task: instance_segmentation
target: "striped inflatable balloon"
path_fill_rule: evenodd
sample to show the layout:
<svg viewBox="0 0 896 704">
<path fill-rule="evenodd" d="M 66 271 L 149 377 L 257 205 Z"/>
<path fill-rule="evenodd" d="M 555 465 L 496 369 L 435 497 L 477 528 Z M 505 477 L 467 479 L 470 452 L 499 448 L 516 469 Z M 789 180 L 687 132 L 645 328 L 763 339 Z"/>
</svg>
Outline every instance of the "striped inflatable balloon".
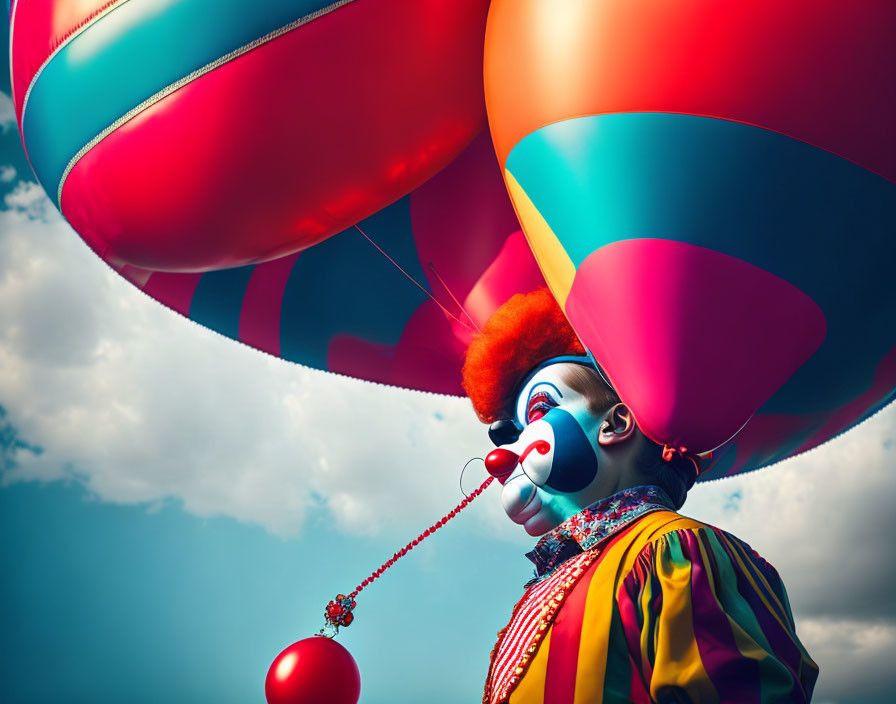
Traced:
<svg viewBox="0 0 896 704">
<path fill-rule="evenodd" d="M 26 152 L 39 181 L 74 229 L 105 259 L 154 270 L 201 271 L 273 260 L 316 244 L 412 191 L 456 157 L 485 126 L 480 64 L 488 0 L 16 0 L 11 9 L 11 66 L 13 98 Z"/>
<path fill-rule="evenodd" d="M 896 62 L 893 57 L 896 4 L 888 0 L 792 0 L 672 1 L 640 0 L 492 0 L 487 29 L 485 67 L 487 110 L 497 154 L 517 213 L 547 281 L 579 334 L 652 439 L 699 452 L 717 448 L 711 478 L 760 467 L 816 446 L 857 423 L 893 399 L 896 388 L 896 297 L 892 280 L 896 249 Z"/>
<path fill-rule="evenodd" d="M 375 382 L 438 393 L 463 395 L 459 375 L 465 350 L 476 331 L 499 305 L 515 294 L 545 285 L 507 196 L 488 135 L 483 133 L 456 160 L 425 184 L 367 219 L 309 249 L 264 263 L 202 273 L 161 272 L 108 262 L 142 291 L 181 314 L 224 335 L 288 361 Z"/>
</svg>

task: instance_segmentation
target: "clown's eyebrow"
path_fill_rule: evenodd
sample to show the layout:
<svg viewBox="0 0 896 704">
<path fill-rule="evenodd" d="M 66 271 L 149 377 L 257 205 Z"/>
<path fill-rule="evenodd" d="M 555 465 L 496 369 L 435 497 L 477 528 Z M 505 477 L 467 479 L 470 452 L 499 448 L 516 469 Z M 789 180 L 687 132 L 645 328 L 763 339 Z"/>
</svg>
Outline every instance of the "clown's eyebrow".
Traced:
<svg viewBox="0 0 896 704">
<path fill-rule="evenodd" d="M 540 381 L 533 386 L 527 398 L 531 399 L 536 389 L 543 385 L 549 386 L 555 391 L 560 398 L 563 398 L 563 394 L 553 383 L 546 381 Z"/>
</svg>

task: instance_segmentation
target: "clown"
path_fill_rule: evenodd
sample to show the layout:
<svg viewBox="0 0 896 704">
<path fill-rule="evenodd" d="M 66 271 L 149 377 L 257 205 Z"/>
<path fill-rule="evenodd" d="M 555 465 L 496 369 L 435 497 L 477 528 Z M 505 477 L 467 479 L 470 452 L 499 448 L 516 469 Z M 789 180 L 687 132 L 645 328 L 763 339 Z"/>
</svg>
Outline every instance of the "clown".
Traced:
<svg viewBox="0 0 896 704">
<path fill-rule="evenodd" d="M 486 457 L 487 470 L 502 483 L 502 504 L 509 517 L 539 541 L 528 555 L 536 569 L 493 651 L 483 702 L 489 704 L 652 702 L 809 702 L 818 670 L 797 637 L 785 590 L 774 568 L 733 535 L 677 514 L 707 459 L 656 444 L 641 432 L 634 416 L 599 373 L 547 289 L 513 297 L 495 313 L 467 352 L 463 384 L 497 448 Z"/>
</svg>

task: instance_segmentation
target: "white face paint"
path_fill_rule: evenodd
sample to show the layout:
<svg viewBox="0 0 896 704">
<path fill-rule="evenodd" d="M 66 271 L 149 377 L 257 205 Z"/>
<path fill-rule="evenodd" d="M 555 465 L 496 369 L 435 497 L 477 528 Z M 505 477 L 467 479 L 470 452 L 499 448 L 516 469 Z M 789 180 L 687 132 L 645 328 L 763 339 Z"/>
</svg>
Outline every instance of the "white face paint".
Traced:
<svg viewBox="0 0 896 704">
<path fill-rule="evenodd" d="M 542 535 L 600 497 L 591 497 L 591 489 L 597 472 L 597 462 L 599 419 L 589 412 L 587 399 L 564 382 L 560 376 L 570 363 L 559 362 L 538 370 L 525 384 L 516 399 L 516 423 L 524 429 L 516 441 L 498 448 L 519 457 L 519 461 L 507 475 L 499 477 L 503 483 L 502 504 L 509 517 L 533 536 Z"/>
</svg>

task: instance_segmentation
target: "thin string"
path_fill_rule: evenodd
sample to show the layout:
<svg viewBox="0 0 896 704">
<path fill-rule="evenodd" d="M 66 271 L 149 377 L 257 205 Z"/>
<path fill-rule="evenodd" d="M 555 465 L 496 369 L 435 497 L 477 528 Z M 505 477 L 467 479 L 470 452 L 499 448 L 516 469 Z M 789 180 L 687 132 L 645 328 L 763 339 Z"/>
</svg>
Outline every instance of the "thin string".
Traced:
<svg viewBox="0 0 896 704">
<path fill-rule="evenodd" d="M 436 269 L 433 262 L 429 262 L 428 266 L 456 304 L 461 312 L 465 315 L 470 322 L 475 328 L 477 332 L 481 334 L 482 331 L 473 319 L 453 293 Z"/>
<path fill-rule="evenodd" d="M 347 597 L 353 599 L 367 586 L 381 576 L 384 571 L 390 567 L 399 559 L 405 555 L 423 540 L 431 535 L 453 518 L 485 490 L 492 482 L 494 477 L 489 476 L 481 485 L 462 500 L 458 505 L 442 518 L 419 535 L 385 562 L 376 570 L 356 587 Z"/>
<path fill-rule="evenodd" d="M 469 330 L 473 331 L 468 324 L 461 320 L 450 311 L 440 302 L 435 298 L 433 294 L 429 291 L 415 279 L 406 271 L 387 253 L 362 230 L 357 223 L 353 226 L 390 262 L 403 274 L 432 300 L 446 315 L 460 324 Z"/>
<path fill-rule="evenodd" d="M 484 459 L 479 457 L 474 457 L 467 461 L 463 467 L 459 479 L 459 486 L 460 490 L 464 497 L 468 496 L 463 488 L 463 480 L 464 474 L 469 464 L 477 460 L 482 461 L 484 465 Z"/>
</svg>

